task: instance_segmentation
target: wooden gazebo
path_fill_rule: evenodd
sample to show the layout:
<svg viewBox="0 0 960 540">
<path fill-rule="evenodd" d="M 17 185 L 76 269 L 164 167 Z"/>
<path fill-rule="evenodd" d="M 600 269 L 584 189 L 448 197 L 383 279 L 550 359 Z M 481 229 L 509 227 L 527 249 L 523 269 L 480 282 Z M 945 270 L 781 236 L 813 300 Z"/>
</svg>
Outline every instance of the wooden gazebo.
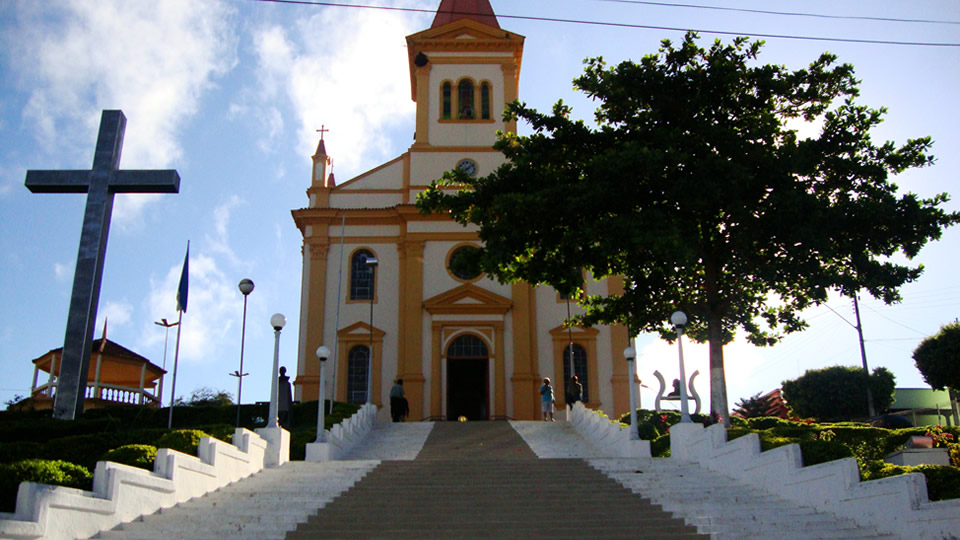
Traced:
<svg viewBox="0 0 960 540">
<path fill-rule="evenodd" d="M 166 371 L 142 356 L 106 338 L 93 340 L 84 407 L 88 409 L 116 405 L 134 405 L 158 408 L 161 404 L 162 379 Z M 51 409 L 57 389 L 62 348 L 50 351 L 32 361 L 35 366 L 31 397 L 17 405 L 22 409 Z M 41 372 L 47 373 L 47 381 L 38 385 Z"/>
</svg>

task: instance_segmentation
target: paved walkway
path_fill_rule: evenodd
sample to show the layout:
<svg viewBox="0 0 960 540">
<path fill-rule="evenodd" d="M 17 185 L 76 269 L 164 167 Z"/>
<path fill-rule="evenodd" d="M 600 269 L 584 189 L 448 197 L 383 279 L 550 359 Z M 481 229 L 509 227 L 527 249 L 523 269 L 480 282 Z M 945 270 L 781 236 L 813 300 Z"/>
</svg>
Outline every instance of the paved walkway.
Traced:
<svg viewBox="0 0 960 540">
<path fill-rule="evenodd" d="M 428 440 L 440 444 L 431 452 L 438 452 L 448 458 L 452 455 L 475 455 L 493 449 L 500 449 L 495 457 L 535 457 L 543 459 L 566 458 L 597 458 L 612 457 L 580 436 L 569 422 L 508 421 L 513 430 L 502 430 L 503 423 L 498 421 L 488 422 L 471 422 L 470 435 L 466 436 L 466 423 L 450 422 L 438 422 L 378 423 L 362 442 L 344 456 L 344 460 L 410 460 L 417 459 Z M 443 443 L 453 439 L 455 443 Z"/>
</svg>

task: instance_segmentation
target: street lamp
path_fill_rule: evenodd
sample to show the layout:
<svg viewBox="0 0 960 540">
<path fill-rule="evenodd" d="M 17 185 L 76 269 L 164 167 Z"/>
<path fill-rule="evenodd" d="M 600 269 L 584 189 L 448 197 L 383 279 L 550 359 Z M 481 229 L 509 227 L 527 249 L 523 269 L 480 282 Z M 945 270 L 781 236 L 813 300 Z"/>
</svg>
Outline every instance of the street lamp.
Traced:
<svg viewBox="0 0 960 540">
<path fill-rule="evenodd" d="M 681 383 L 680 386 L 681 412 L 681 423 L 691 423 L 692 421 L 689 415 L 686 390 L 687 380 L 685 374 L 685 370 L 682 345 L 682 336 L 684 328 L 688 320 L 686 314 L 678 310 L 672 314 L 670 319 L 677 333 L 678 348 L 679 354 L 679 366 Z"/>
<path fill-rule="evenodd" d="M 321 443 L 326 442 L 325 435 L 325 363 L 330 354 L 330 350 L 325 346 L 321 346 L 315 351 L 320 363 L 319 394 L 319 399 L 317 429 L 317 434 L 316 443 Z"/>
<path fill-rule="evenodd" d="M 368 352 L 368 369 L 367 392 L 367 404 L 372 403 L 372 393 L 373 389 L 372 382 L 372 374 L 373 340 L 374 336 L 373 327 L 373 313 L 375 293 L 375 272 L 378 265 L 378 259 L 374 257 L 367 257 L 365 261 L 369 268 L 370 274 L 370 342 Z"/>
<path fill-rule="evenodd" d="M 234 373 L 238 380 L 237 410 L 236 423 L 236 427 L 240 427 L 240 420 L 242 388 L 242 379 L 249 374 L 243 372 L 244 340 L 245 342 L 245 323 L 247 307 L 247 297 L 254 289 L 254 282 L 248 278 L 244 278 L 239 282 L 238 287 L 243 296 L 244 302 L 243 308 L 242 329 L 241 339 L 240 360 L 239 370 Z"/>
<path fill-rule="evenodd" d="M 280 333 L 286 322 L 285 316 L 279 313 L 277 313 L 270 317 L 270 325 L 275 329 L 275 343 L 271 390 L 271 399 L 269 407 L 267 428 L 278 428 L 278 388 L 279 366 L 279 345 Z"/>
<path fill-rule="evenodd" d="M 170 323 L 163 317 L 160 322 L 155 322 L 156 325 L 161 326 L 165 328 L 165 341 L 163 359 L 163 368 L 165 372 L 167 348 L 170 327 L 178 326 L 179 322 Z M 157 395 L 160 396 L 160 400 L 162 403 L 163 387 L 163 383 L 165 376 L 165 374 L 161 376 Z"/>
<path fill-rule="evenodd" d="M 628 346 L 623 353 L 628 363 L 628 378 L 630 406 L 630 440 L 639 440 L 638 429 L 636 415 L 636 386 L 634 381 L 636 372 L 635 363 L 636 351 L 634 347 Z"/>
</svg>

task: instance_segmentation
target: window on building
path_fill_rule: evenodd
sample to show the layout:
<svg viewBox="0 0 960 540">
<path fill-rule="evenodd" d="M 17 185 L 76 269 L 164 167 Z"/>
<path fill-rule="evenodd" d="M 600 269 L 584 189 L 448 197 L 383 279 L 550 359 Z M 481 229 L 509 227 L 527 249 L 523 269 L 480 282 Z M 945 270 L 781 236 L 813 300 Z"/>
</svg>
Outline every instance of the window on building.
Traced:
<svg viewBox="0 0 960 540">
<path fill-rule="evenodd" d="M 367 259 L 374 256 L 369 250 L 362 249 L 355 252 L 352 257 L 351 262 L 350 287 L 349 295 L 350 300 L 373 300 L 375 292 L 375 270 L 367 264 Z"/>
<path fill-rule="evenodd" d="M 574 372 L 583 388 L 582 399 L 585 402 L 589 402 L 589 391 L 587 363 L 587 357 L 586 350 L 581 346 L 577 344 L 572 344 Z M 566 395 L 566 386 L 569 382 L 572 376 L 570 372 L 570 356 L 571 346 L 569 345 L 564 349 L 563 356 L 563 365 L 564 377 L 563 381 L 564 389 L 564 395 Z"/>
<path fill-rule="evenodd" d="M 471 358 L 489 358 L 488 350 L 484 342 L 479 338 L 473 335 L 466 334 L 456 338 L 449 346 L 447 352 L 447 357 L 460 359 Z"/>
<path fill-rule="evenodd" d="M 442 86 L 442 119 L 447 120 L 451 119 L 452 103 L 452 84 L 449 82 L 444 82 Z"/>
<path fill-rule="evenodd" d="M 485 120 L 490 119 L 491 108 L 490 99 L 490 83 L 485 82 L 480 85 L 481 101 L 481 118 Z"/>
<path fill-rule="evenodd" d="M 466 281 L 472 281 L 481 275 L 480 270 L 472 271 L 459 267 L 457 262 L 459 258 L 469 254 L 472 251 L 480 249 L 474 246 L 465 245 L 457 248 L 450 254 L 448 261 L 448 267 L 452 275 L 461 280 Z"/>
<path fill-rule="evenodd" d="M 462 80 L 458 86 L 458 107 L 459 119 L 475 119 L 474 98 L 474 86 L 472 81 L 468 80 Z"/>
<path fill-rule="evenodd" d="M 367 402 L 367 392 L 369 361 L 369 347 L 361 345 L 351 348 L 348 355 L 347 376 L 347 402 L 352 403 L 362 404 Z"/>
</svg>

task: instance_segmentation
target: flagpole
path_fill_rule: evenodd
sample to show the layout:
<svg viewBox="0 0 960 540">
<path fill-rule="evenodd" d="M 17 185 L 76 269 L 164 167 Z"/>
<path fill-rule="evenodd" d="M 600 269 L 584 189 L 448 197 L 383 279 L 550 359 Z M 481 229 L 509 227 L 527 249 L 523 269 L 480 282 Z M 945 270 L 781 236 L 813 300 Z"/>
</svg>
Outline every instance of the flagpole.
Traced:
<svg viewBox="0 0 960 540">
<path fill-rule="evenodd" d="M 177 337 L 175 349 L 175 355 L 173 375 L 171 389 L 170 403 L 168 417 L 168 429 L 172 429 L 172 420 L 174 404 L 177 373 L 179 347 L 180 335 L 182 326 L 180 324 L 182 321 L 182 311 L 180 311 L 178 316 Z"/>
<path fill-rule="evenodd" d="M 174 370 L 171 391 L 170 405 L 168 415 L 168 429 L 172 429 L 172 420 L 174 404 L 179 350 L 179 345 L 182 326 L 182 315 L 187 311 L 188 289 L 189 261 L 189 239 L 187 247 L 177 292 L 177 308 L 178 312 L 177 335 L 177 341 L 175 351 Z"/>
</svg>

